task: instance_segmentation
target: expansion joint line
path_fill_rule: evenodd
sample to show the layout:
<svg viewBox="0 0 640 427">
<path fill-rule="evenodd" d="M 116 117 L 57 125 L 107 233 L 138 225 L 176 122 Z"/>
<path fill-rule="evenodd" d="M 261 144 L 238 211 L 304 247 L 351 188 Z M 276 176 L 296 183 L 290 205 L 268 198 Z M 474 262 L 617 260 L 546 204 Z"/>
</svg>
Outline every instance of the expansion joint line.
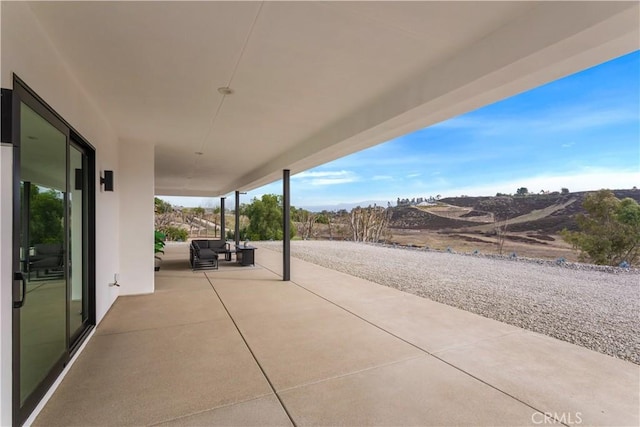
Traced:
<svg viewBox="0 0 640 427">
<path fill-rule="evenodd" d="M 245 337 L 215 287 L 213 282 L 205 272 L 204 274 L 217 297 L 226 312 L 250 353 L 263 375 L 272 391 L 278 400 L 285 413 L 294 427 L 297 427 L 297 425 L 272 383 L 263 367 L 260 363 Z"/>
<path fill-rule="evenodd" d="M 546 417 L 552 418 L 556 422 L 567 427 L 570 427 L 568 425 L 560 420 L 553 414 L 547 413 L 537 408 L 517 397 L 493 385 L 463 369 L 449 362 L 421 347 L 378 325 L 342 306 L 290 279 L 290 283 L 291 283 L 312 294 L 322 299 L 356 317 L 374 327 L 421 351 L 472 378 L 501 393 L 544 415 Z M 273 270 L 263 266 L 266 269 L 277 275 L 280 275 Z"/>
</svg>

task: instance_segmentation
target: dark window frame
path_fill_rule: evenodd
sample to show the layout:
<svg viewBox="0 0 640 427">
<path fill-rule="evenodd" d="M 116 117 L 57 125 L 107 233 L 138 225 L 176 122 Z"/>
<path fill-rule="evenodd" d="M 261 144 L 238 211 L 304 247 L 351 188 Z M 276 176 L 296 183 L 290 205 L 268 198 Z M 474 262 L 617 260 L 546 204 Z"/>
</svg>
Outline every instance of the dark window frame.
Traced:
<svg viewBox="0 0 640 427">
<path fill-rule="evenodd" d="M 83 237 L 83 244 L 86 248 L 87 278 L 88 319 L 83 330 L 71 340 L 69 336 L 69 323 L 67 319 L 67 349 L 61 358 L 27 400 L 21 408 L 20 403 L 20 315 L 19 308 L 13 308 L 12 348 L 13 390 L 13 406 L 12 423 L 19 426 L 24 423 L 95 327 L 96 321 L 96 250 L 95 246 L 96 226 L 96 149 L 90 143 L 17 75 L 13 73 L 13 90 L 9 94 L 9 90 L 3 89 L 2 125 L 10 123 L 11 142 L 14 148 L 13 175 L 13 271 L 20 271 L 18 257 L 20 217 L 20 104 L 24 103 L 65 134 L 67 141 L 67 157 L 72 145 L 79 146 L 87 157 L 87 222 L 86 233 Z M 14 279 L 13 287 L 14 301 L 20 298 L 19 287 Z M 10 103 L 3 100 L 10 97 L 11 109 L 5 108 Z M 65 226 L 65 240 L 68 239 L 68 226 Z M 8 135 L 3 132 L 3 142 Z M 67 175 L 67 186 L 70 179 Z"/>
</svg>

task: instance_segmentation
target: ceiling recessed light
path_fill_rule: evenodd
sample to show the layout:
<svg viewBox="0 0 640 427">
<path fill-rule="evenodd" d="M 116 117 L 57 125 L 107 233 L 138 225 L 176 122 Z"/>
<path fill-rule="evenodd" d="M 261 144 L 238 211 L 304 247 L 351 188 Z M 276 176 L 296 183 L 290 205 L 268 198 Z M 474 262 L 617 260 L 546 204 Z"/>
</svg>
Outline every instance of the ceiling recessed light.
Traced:
<svg viewBox="0 0 640 427">
<path fill-rule="evenodd" d="M 199 151 L 194 153 L 197 155 L 203 155 L 204 153 Z"/>
<path fill-rule="evenodd" d="M 231 88 L 227 87 L 220 87 L 217 89 L 220 94 L 225 95 L 229 95 L 233 93 L 233 91 Z"/>
</svg>

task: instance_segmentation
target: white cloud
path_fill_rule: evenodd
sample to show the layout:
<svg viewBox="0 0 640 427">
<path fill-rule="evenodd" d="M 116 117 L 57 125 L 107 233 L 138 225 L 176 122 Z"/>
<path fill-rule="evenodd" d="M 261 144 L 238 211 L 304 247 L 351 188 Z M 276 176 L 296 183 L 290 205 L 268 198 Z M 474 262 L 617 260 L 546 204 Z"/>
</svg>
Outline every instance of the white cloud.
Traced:
<svg viewBox="0 0 640 427">
<path fill-rule="evenodd" d="M 330 194 L 322 190 L 322 185 L 342 184 L 341 179 L 347 180 L 351 178 L 346 174 L 332 178 L 321 177 L 304 180 L 296 181 L 296 186 L 292 188 L 292 204 L 296 206 L 332 206 L 344 203 L 350 205 L 362 204 L 363 199 L 375 201 L 380 205 L 386 205 L 387 200 L 394 203 L 397 197 L 405 198 L 434 196 L 439 194 L 443 197 L 466 195 L 471 196 L 494 196 L 497 192 L 514 194 L 517 188 L 526 187 L 530 192 L 537 193 L 541 190 L 558 191 L 564 186 L 573 192 L 579 191 L 596 190 L 603 188 L 616 189 L 627 189 L 635 186 L 640 187 L 640 171 L 628 170 L 598 169 L 582 169 L 574 173 L 531 176 L 502 181 L 484 182 L 468 186 L 453 186 L 445 180 L 437 182 L 430 181 L 422 184 L 415 183 L 398 186 L 399 179 L 394 179 L 392 188 L 387 188 L 386 183 L 391 181 L 380 180 L 365 193 L 349 191 L 348 185 L 339 191 L 331 190 Z M 274 192 L 280 195 L 280 190 Z M 323 180 L 329 180 L 326 184 Z"/>
<path fill-rule="evenodd" d="M 339 171 L 306 171 L 298 174 L 291 178 L 298 180 L 300 185 L 319 186 L 345 184 L 355 182 L 359 180 L 359 176 L 352 171 L 341 170 Z"/>
<path fill-rule="evenodd" d="M 320 178 L 338 178 L 351 175 L 354 172 L 343 170 L 339 171 L 305 171 L 298 174 L 292 176 L 292 179 L 299 179 Z"/>
<path fill-rule="evenodd" d="M 556 118 L 548 118 L 542 126 L 548 126 L 546 132 L 563 131 L 579 131 L 591 128 L 617 125 L 624 123 L 638 120 L 637 115 L 637 111 L 622 109 L 599 109 L 591 109 L 593 110 L 585 109 L 586 110 L 579 109 L 572 111 L 567 111 L 564 115 L 560 115 Z"/>
<path fill-rule="evenodd" d="M 560 191 L 563 187 L 568 188 L 571 192 L 584 191 L 593 191 L 601 189 L 629 189 L 635 186 L 640 188 L 640 171 L 633 170 L 589 169 L 585 169 L 574 173 L 531 176 L 502 181 L 484 182 L 468 186 L 452 186 L 446 180 L 439 183 L 432 182 L 407 186 L 392 189 L 382 188 L 375 189 L 366 196 L 373 200 L 386 200 L 395 201 L 397 197 L 403 198 L 424 197 L 439 194 L 443 197 L 450 197 L 463 195 L 472 196 L 493 196 L 498 192 L 510 194 L 514 194 L 519 187 L 526 187 L 531 193 L 538 193 L 542 190 L 549 191 Z M 349 197 L 345 197 L 344 201 L 349 201 Z"/>
<path fill-rule="evenodd" d="M 422 175 L 421 173 L 412 173 L 405 176 L 408 178 L 414 178 L 418 177 Z"/>
<path fill-rule="evenodd" d="M 637 108 L 612 108 L 594 104 L 588 105 L 577 107 L 573 106 L 564 108 L 552 109 L 541 111 L 533 115 L 522 114 L 518 115 L 497 117 L 474 114 L 456 117 L 433 125 L 432 128 L 451 129 L 463 129 L 485 136 L 527 132 L 533 132 L 546 134 L 561 131 L 582 131 L 586 129 L 618 125 L 637 121 Z"/>
<path fill-rule="evenodd" d="M 394 178 L 393 176 L 387 175 L 376 175 L 372 177 L 372 180 L 376 181 L 389 180 L 393 180 Z"/>
<path fill-rule="evenodd" d="M 549 191 L 559 191 L 563 187 L 567 188 L 572 192 L 604 189 L 628 189 L 634 186 L 640 186 L 640 171 L 625 171 L 601 169 L 588 169 L 574 173 L 561 175 L 543 175 L 519 178 L 507 181 L 488 183 L 471 186 L 443 189 L 441 193 L 450 196 L 468 195 L 473 196 L 491 196 L 498 192 L 507 193 L 515 193 L 517 188 L 525 187 L 531 192 L 537 193 L 542 190 Z"/>
<path fill-rule="evenodd" d="M 357 178 L 353 177 L 348 177 L 346 178 L 321 178 L 310 180 L 309 184 L 313 186 L 318 186 L 333 185 L 351 183 L 357 181 Z"/>
</svg>

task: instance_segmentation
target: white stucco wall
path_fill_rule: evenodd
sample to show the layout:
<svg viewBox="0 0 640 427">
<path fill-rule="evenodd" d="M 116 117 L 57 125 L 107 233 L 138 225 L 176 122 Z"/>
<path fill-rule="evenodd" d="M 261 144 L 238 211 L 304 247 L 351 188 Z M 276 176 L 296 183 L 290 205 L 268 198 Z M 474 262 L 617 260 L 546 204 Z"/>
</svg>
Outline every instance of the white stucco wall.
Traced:
<svg viewBox="0 0 640 427">
<path fill-rule="evenodd" d="M 11 420 L 12 352 L 12 309 L 12 289 L 10 285 L 12 272 L 12 207 L 11 198 L 4 195 L 11 194 L 12 180 L 13 148 L 9 145 L 1 144 L 0 149 L 0 426 L 6 426 L 11 425 Z"/>
<path fill-rule="evenodd" d="M 153 293 L 154 289 L 154 199 L 154 146 L 150 144 L 144 144 L 122 141 L 120 148 L 119 173 L 115 178 L 115 190 L 120 196 L 120 275 L 119 282 L 121 295 Z"/>
<path fill-rule="evenodd" d="M 96 104 L 87 94 L 62 59 L 33 14 L 28 4 L 21 2 L 1 2 L 1 60 L 0 83 L 3 88 L 13 88 L 13 72 L 17 75 L 96 148 L 96 314 L 98 324 L 119 294 L 119 288 L 111 286 L 114 274 L 120 272 L 120 208 L 122 195 L 128 194 L 127 200 L 135 198 L 130 191 L 120 191 L 127 180 L 120 179 L 119 156 L 119 142 L 113 127 L 106 119 Z M 11 186 L 6 184 L 7 156 L 3 147 L 0 189 L 1 210 L 0 233 L 0 312 L 0 369 L 0 425 L 11 425 L 11 407 L 11 303 L 4 290 L 11 289 L 11 266 L 4 261 L 11 261 L 10 253 L 11 231 Z M 115 192 L 101 192 L 98 173 L 104 169 L 114 171 L 117 186 Z M 153 264 L 152 254 L 130 253 L 129 261 L 134 264 L 136 256 L 146 258 L 146 262 Z M 153 210 L 153 149 L 149 155 L 151 166 L 151 193 L 149 205 Z M 150 235 L 139 240 L 152 239 L 153 215 L 147 211 L 151 225 Z M 151 274 L 151 285 L 147 285 L 148 290 L 154 288 Z"/>
<path fill-rule="evenodd" d="M 62 59 L 33 14 L 28 4 L 21 2 L 2 2 L 1 50 L 2 58 L 0 75 L 2 87 L 13 88 L 13 72 L 17 75 L 96 148 L 96 175 L 103 169 L 113 170 L 117 177 L 118 171 L 118 156 L 119 146 L 117 137 L 112 127 L 95 103 L 87 94 Z M 96 176 L 96 253 L 97 257 L 96 274 L 96 308 L 98 321 L 102 318 L 118 295 L 118 290 L 108 286 L 113 280 L 113 274 L 119 271 L 119 197 L 117 192 L 107 193 L 100 191 L 99 176 Z"/>
</svg>

